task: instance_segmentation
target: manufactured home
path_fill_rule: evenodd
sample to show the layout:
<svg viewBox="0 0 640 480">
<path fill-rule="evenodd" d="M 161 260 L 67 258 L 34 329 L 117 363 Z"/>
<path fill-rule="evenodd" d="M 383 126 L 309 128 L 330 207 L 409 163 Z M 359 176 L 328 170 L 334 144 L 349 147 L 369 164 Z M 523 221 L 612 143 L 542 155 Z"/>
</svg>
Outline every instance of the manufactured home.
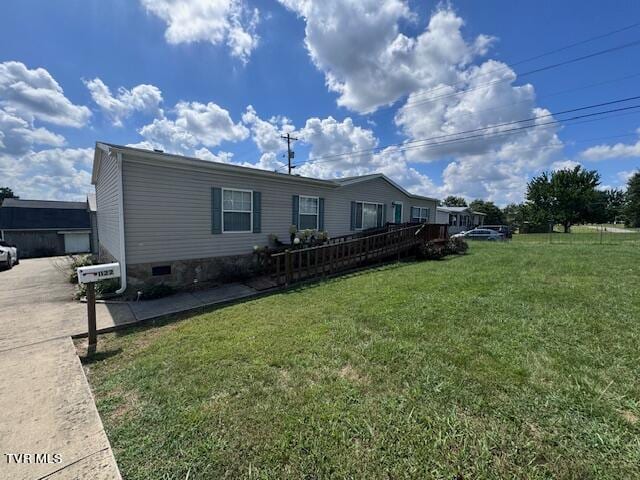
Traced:
<svg viewBox="0 0 640 480">
<path fill-rule="evenodd" d="M 441 207 L 437 207 L 436 219 L 436 223 L 440 223 L 449 225 L 448 230 L 451 235 L 463 231 L 471 230 L 476 227 L 483 225 L 486 214 L 472 210 L 468 207 Z"/>
<path fill-rule="evenodd" d="M 95 186 L 100 260 L 120 262 L 123 275 L 122 291 L 151 283 L 165 283 L 176 287 L 215 279 L 223 259 L 252 256 L 255 248 L 265 246 L 275 237 L 288 244 L 291 229 L 325 231 L 331 238 L 395 223 L 416 222 L 435 223 L 437 199 L 412 194 L 382 174 L 327 180 L 285 174 L 99 142 L 95 149 L 92 182 Z"/>
</svg>

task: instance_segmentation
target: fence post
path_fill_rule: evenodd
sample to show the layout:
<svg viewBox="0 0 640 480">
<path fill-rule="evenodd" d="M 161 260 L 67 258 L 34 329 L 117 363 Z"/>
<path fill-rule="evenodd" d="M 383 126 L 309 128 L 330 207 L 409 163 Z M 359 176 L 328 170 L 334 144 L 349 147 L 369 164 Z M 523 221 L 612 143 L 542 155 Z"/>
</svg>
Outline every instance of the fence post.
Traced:
<svg viewBox="0 0 640 480">
<path fill-rule="evenodd" d="M 288 286 L 290 282 L 291 278 L 291 261 L 290 250 L 285 250 L 285 261 L 284 259 L 285 265 L 284 264 L 285 274 L 285 286 Z"/>
</svg>

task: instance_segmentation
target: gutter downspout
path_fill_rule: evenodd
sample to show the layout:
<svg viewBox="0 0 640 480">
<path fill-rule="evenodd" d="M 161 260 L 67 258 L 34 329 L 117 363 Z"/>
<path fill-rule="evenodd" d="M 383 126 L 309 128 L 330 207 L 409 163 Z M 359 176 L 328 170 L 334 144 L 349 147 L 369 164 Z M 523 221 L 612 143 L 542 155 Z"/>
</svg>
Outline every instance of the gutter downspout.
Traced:
<svg viewBox="0 0 640 480">
<path fill-rule="evenodd" d="M 120 258 L 119 260 L 121 272 L 121 287 L 114 293 L 119 294 L 123 294 L 127 287 L 127 274 L 126 263 L 125 242 L 124 219 L 123 181 L 122 153 L 118 152 L 117 154 L 117 165 L 120 176 L 120 180 L 118 186 L 119 206 L 119 218 L 120 248 Z"/>
</svg>

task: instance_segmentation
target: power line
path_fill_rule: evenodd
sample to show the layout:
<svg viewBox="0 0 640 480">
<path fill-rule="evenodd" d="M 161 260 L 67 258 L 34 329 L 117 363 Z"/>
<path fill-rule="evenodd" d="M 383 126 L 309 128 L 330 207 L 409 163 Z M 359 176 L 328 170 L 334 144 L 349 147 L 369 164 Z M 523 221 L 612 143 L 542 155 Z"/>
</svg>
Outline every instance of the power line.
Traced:
<svg viewBox="0 0 640 480">
<path fill-rule="evenodd" d="M 546 114 L 484 127 L 453 133 L 417 139 L 406 142 L 400 142 L 349 152 L 320 156 L 302 163 L 302 164 L 319 163 L 329 159 L 333 159 L 361 154 L 372 153 L 387 148 L 396 146 L 401 147 L 408 145 L 445 138 L 484 131 L 525 122 L 530 122 L 541 119 L 585 110 L 640 99 L 639 95 L 626 98 L 584 106 L 553 113 Z M 596 112 L 584 116 L 580 116 L 567 119 L 558 120 L 553 123 L 558 123 L 575 120 L 577 118 L 582 118 L 609 113 L 610 111 Z M 623 110 L 638 107 L 625 107 Z M 484 134 L 478 136 L 488 136 Z M 616 112 L 621 110 L 612 110 Z M 443 144 L 448 142 L 439 142 Z M 523 130 L 523 127 L 518 128 Z M 512 131 L 513 129 L 505 131 Z"/>
<path fill-rule="evenodd" d="M 613 47 L 586 55 L 538 68 L 518 75 L 519 78 L 544 71 L 550 70 L 562 66 L 574 63 L 598 56 L 629 48 L 635 46 L 640 45 L 640 40 L 635 41 Z M 510 78 L 508 79 L 500 79 L 457 91 L 414 102 L 407 102 L 400 108 L 411 108 L 415 106 L 436 102 L 436 100 L 453 97 L 465 93 L 487 88 L 496 84 L 508 82 L 514 80 Z"/>
<path fill-rule="evenodd" d="M 572 43 L 556 49 L 552 50 L 515 62 L 493 70 L 476 75 L 471 79 L 475 79 L 490 75 L 495 73 L 512 69 L 516 66 L 535 60 L 588 43 L 632 29 L 640 26 L 640 22 L 637 22 L 630 25 L 604 33 L 596 36 L 590 37 L 584 40 Z M 448 87 L 448 85 L 441 85 L 420 93 L 416 95 L 426 95 L 435 91 L 443 89 Z M 518 76 L 521 76 L 532 74 L 532 72 L 526 72 Z M 461 84 L 464 82 L 457 82 L 457 84 Z M 594 55 L 601 54 L 602 53 L 597 53 Z"/>
</svg>

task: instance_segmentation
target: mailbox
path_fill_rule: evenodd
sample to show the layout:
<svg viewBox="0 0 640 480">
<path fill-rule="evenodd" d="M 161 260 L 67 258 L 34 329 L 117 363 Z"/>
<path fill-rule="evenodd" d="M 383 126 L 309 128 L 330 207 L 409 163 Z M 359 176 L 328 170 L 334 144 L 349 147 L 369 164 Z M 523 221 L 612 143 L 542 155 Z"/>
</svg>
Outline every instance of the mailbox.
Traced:
<svg viewBox="0 0 640 480">
<path fill-rule="evenodd" d="M 79 284 L 87 284 L 109 279 L 120 277 L 120 267 L 119 263 L 108 263 L 110 264 L 92 265 L 93 266 L 79 267 L 77 270 Z"/>
</svg>

